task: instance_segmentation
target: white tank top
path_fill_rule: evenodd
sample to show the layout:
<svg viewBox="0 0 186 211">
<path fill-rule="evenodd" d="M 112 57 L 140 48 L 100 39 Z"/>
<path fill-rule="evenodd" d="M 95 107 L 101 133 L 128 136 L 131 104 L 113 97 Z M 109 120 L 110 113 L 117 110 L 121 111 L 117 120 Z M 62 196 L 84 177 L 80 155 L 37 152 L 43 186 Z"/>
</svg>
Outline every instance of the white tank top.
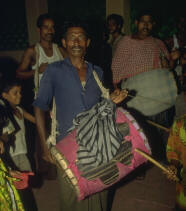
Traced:
<svg viewBox="0 0 186 211">
<path fill-rule="evenodd" d="M 23 110 L 19 107 L 16 108 L 19 109 L 20 112 L 22 116 L 22 119 L 19 119 L 15 114 L 14 117 L 20 128 L 20 129 L 15 135 L 15 147 L 14 149 L 11 145 L 10 150 L 10 152 L 9 150 L 11 156 L 15 156 L 21 154 L 26 154 L 27 152 L 27 148 L 25 136 L 25 127 L 23 114 Z"/>
<path fill-rule="evenodd" d="M 39 66 L 43 63 L 47 63 L 49 64 L 54 62 L 59 61 L 63 59 L 62 54 L 61 54 L 57 45 L 58 44 L 54 44 L 52 45 L 53 49 L 53 55 L 50 57 L 47 56 L 44 51 L 41 45 L 39 43 L 38 47 L 39 45 L 39 59 L 38 64 L 39 62 Z M 43 75 L 44 74 L 39 74 L 39 81 L 40 81 Z M 36 64 L 32 66 L 32 69 L 36 69 Z"/>
</svg>

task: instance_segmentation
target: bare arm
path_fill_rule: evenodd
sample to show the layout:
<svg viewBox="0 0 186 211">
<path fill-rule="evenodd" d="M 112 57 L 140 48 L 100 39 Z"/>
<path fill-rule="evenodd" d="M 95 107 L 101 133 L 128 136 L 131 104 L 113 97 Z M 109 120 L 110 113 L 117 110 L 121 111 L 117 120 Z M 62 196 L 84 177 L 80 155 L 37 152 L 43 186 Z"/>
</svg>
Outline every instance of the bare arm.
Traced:
<svg viewBox="0 0 186 211">
<path fill-rule="evenodd" d="M 36 125 L 40 140 L 41 145 L 41 149 L 42 157 L 49 157 L 47 156 L 48 154 L 48 149 L 46 143 L 46 135 L 45 118 L 45 112 L 43 111 L 38 107 L 34 107 L 34 111 L 35 115 Z"/>
<path fill-rule="evenodd" d="M 29 68 L 32 63 L 35 59 L 33 58 L 35 58 L 35 54 L 34 47 L 31 47 L 29 48 L 25 51 L 23 55 L 22 60 L 17 70 L 16 71 L 17 77 L 21 79 L 27 79 L 33 77 L 34 73 L 34 70 L 30 69 Z"/>
<path fill-rule="evenodd" d="M 31 122 L 35 124 L 36 123 L 35 118 L 34 116 L 24 110 L 23 109 L 23 114 L 24 118 Z"/>
</svg>

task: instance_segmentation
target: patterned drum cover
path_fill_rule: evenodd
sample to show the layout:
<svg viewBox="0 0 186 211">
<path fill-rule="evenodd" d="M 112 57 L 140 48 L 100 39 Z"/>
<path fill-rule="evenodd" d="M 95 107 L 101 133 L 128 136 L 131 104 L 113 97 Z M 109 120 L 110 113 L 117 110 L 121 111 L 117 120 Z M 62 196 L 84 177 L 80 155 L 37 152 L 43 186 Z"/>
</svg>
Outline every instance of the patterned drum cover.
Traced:
<svg viewBox="0 0 186 211">
<path fill-rule="evenodd" d="M 119 107 L 116 111 L 116 122 L 118 125 L 124 123 L 128 125 L 129 131 L 128 135 L 124 137 L 122 143 L 124 147 L 116 155 L 109 163 L 105 164 L 93 169 L 89 169 L 85 172 L 80 172 L 76 164 L 77 162 L 77 155 L 78 145 L 76 141 L 76 130 L 74 130 L 68 135 L 54 146 L 51 149 L 51 153 L 57 164 L 61 168 L 64 173 L 64 176 L 67 180 L 76 193 L 78 200 L 82 200 L 86 197 L 95 193 L 103 190 L 114 184 L 120 180 L 140 165 L 148 161 L 143 157 L 134 151 L 136 147 L 137 148 L 151 155 L 151 151 L 146 137 L 142 130 L 139 126 L 135 119 L 125 110 Z"/>
<path fill-rule="evenodd" d="M 121 85 L 122 89 L 127 89 L 130 91 L 134 91 L 136 95 L 136 96 L 131 99 L 131 100 L 127 102 L 127 106 L 136 110 L 147 116 L 155 115 L 173 106 L 175 103 L 177 95 L 177 88 L 175 80 L 173 74 L 167 69 L 156 69 L 148 72 L 141 73 L 133 77 L 129 78 L 125 81 L 123 81 Z"/>
</svg>

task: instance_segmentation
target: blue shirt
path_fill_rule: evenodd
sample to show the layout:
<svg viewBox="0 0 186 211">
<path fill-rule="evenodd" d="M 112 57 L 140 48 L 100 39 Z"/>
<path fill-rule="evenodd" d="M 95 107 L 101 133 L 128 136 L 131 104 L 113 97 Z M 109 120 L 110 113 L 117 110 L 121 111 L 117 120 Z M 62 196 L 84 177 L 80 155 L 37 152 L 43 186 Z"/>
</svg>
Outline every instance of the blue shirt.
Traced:
<svg viewBox="0 0 186 211">
<path fill-rule="evenodd" d="M 56 116 L 58 123 L 59 136 L 56 140 L 60 140 L 67 135 L 67 130 L 72 127 L 72 122 L 74 117 L 79 113 L 85 111 L 89 109 L 98 102 L 100 101 L 101 92 L 95 80 L 92 72 L 95 70 L 101 80 L 103 73 L 99 67 L 95 66 L 94 67 L 91 63 L 87 63 L 86 82 L 85 87 L 83 88 L 76 68 L 72 64 L 70 60 L 67 57 L 65 60 L 53 63 L 48 65 L 45 71 L 41 80 L 38 94 L 37 98 L 34 102 L 33 105 L 40 108 L 40 109 L 45 111 L 50 109 L 51 102 L 53 97 L 55 97 L 56 105 Z"/>
</svg>

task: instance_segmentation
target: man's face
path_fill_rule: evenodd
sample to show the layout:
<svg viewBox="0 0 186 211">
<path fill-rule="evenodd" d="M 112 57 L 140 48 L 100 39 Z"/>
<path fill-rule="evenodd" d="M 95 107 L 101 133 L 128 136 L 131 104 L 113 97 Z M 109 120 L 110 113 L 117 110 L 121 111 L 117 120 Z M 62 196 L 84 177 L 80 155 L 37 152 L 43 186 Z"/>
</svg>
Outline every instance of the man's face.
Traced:
<svg viewBox="0 0 186 211">
<path fill-rule="evenodd" d="M 63 45 L 66 49 L 69 56 L 78 57 L 84 57 L 85 53 L 86 53 L 86 49 L 88 46 L 91 40 L 87 39 L 85 31 L 80 27 L 72 27 L 67 30 L 66 37 L 65 39 L 62 39 L 62 43 Z"/>
<path fill-rule="evenodd" d="M 144 37 L 146 37 L 150 35 L 152 31 L 152 28 L 154 24 L 152 20 L 151 16 L 147 15 L 145 15 L 141 17 L 139 21 L 136 21 L 137 28 L 138 32 L 138 34 Z"/>
<path fill-rule="evenodd" d="M 40 36 L 41 40 L 50 41 L 52 41 L 55 33 L 54 26 L 54 22 L 50 19 L 45 19 L 43 22 L 42 26 L 41 27 L 40 29 L 39 27 Z"/>
<path fill-rule="evenodd" d="M 113 20 L 112 19 L 108 21 L 108 29 L 110 34 L 114 34 L 114 33 L 119 31 L 119 27 L 117 23 Z"/>
</svg>

